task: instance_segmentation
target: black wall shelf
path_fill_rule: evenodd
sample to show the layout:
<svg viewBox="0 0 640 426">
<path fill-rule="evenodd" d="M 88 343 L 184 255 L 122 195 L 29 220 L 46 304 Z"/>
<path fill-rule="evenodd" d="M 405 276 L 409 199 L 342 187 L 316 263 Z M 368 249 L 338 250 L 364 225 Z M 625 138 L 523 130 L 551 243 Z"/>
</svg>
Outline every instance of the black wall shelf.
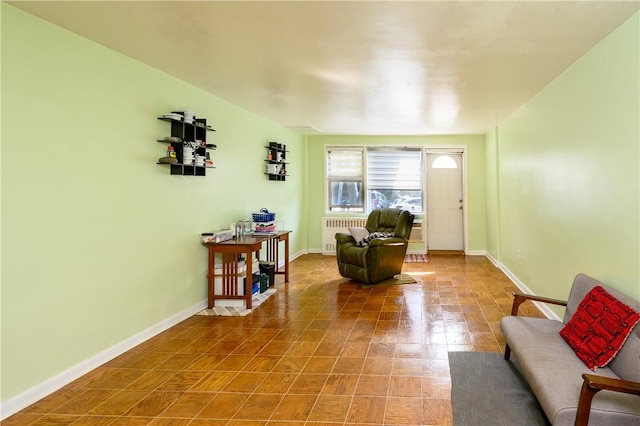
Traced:
<svg viewBox="0 0 640 426">
<path fill-rule="evenodd" d="M 171 123 L 170 136 L 163 139 L 158 139 L 157 141 L 171 145 L 175 154 L 176 162 L 172 163 L 165 163 L 158 161 L 158 165 L 169 166 L 171 175 L 205 176 L 207 169 L 215 168 L 211 162 L 209 150 L 215 150 L 217 146 L 211 143 L 206 143 L 207 133 L 216 131 L 207 122 L 206 118 L 201 118 L 185 119 L 183 112 L 171 112 L 171 117 L 163 116 L 156 119 Z M 185 164 L 184 149 L 187 144 L 193 148 L 193 156 L 200 156 L 205 158 L 205 165 L 195 165 L 192 160 L 189 164 Z"/>
<path fill-rule="evenodd" d="M 286 162 L 286 156 L 287 154 L 286 145 L 280 144 L 276 142 L 269 142 L 269 145 L 264 147 L 267 149 L 267 159 L 265 160 L 267 169 L 265 173 L 271 181 L 285 181 L 287 176 L 288 176 L 286 170 L 288 162 Z"/>
</svg>

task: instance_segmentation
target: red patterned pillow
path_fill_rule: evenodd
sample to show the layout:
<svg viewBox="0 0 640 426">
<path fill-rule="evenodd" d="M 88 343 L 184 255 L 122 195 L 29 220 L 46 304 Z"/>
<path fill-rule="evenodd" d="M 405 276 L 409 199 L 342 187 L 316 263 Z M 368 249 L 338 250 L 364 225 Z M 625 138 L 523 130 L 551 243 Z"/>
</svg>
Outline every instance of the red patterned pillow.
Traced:
<svg viewBox="0 0 640 426">
<path fill-rule="evenodd" d="M 560 332 L 560 334 L 572 348 L 580 359 L 592 370 L 607 365 L 616 355 L 637 323 L 640 322 L 640 314 L 614 297 L 600 286 L 596 286 L 589 292 L 579 304 L 574 314 Z"/>
</svg>

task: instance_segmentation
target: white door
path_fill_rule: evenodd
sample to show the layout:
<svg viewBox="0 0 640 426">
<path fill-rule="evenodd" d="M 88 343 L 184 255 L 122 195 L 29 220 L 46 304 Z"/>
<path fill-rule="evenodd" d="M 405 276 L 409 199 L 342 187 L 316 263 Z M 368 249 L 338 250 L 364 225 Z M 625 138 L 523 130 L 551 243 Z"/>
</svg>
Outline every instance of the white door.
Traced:
<svg viewBox="0 0 640 426">
<path fill-rule="evenodd" d="M 439 154 L 427 153 L 427 160 L 427 245 L 429 250 L 464 250 L 463 225 L 462 156 L 460 153 L 449 153 Z"/>
</svg>

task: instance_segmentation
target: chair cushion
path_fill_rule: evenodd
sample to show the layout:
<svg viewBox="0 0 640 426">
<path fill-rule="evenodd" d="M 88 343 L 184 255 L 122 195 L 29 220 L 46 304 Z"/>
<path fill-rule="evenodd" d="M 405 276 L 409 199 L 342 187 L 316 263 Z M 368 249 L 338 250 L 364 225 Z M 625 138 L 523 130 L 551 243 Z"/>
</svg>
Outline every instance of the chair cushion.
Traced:
<svg viewBox="0 0 640 426">
<path fill-rule="evenodd" d="M 371 233 L 366 228 L 362 227 L 349 227 L 348 230 L 356 242 L 357 243 L 359 243 L 367 237 Z"/>
<path fill-rule="evenodd" d="M 614 297 L 600 286 L 594 286 L 586 295 L 579 304 L 575 312 L 564 327 L 559 332 L 580 359 L 592 370 L 607 365 L 618 353 L 634 327 L 640 320 L 640 314 Z"/>
<path fill-rule="evenodd" d="M 367 246 L 372 239 L 383 238 L 391 238 L 395 237 L 395 233 L 391 232 L 373 232 L 365 237 L 361 240 L 356 243 L 357 246 L 362 247 Z"/>
</svg>

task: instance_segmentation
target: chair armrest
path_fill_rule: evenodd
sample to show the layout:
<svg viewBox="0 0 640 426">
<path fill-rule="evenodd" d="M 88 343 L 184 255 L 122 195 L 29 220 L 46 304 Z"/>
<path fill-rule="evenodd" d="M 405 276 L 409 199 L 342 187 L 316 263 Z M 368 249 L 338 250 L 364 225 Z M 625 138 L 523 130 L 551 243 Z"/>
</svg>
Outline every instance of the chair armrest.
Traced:
<svg viewBox="0 0 640 426">
<path fill-rule="evenodd" d="M 512 307 L 511 316 L 517 316 L 519 307 L 521 304 L 528 300 L 536 301 L 541 302 L 563 306 L 567 306 L 567 301 L 555 299 L 539 296 L 527 294 L 517 292 L 513 292 L 514 299 Z"/>
<path fill-rule="evenodd" d="M 386 238 L 376 238 L 372 240 L 369 242 L 369 246 L 373 247 L 374 246 L 405 245 L 409 242 L 408 241 L 402 238 L 396 237 L 390 237 Z"/>
<path fill-rule="evenodd" d="M 606 377 L 590 374 L 582 374 L 583 382 L 577 409 L 575 426 L 587 426 L 590 414 L 592 400 L 596 393 L 602 390 L 605 390 L 630 394 L 640 396 L 640 383 L 631 381 Z"/>
<path fill-rule="evenodd" d="M 356 242 L 354 238 L 348 233 L 337 233 L 336 232 L 335 237 L 338 243 L 350 243 L 348 242 L 354 243 Z"/>
</svg>

